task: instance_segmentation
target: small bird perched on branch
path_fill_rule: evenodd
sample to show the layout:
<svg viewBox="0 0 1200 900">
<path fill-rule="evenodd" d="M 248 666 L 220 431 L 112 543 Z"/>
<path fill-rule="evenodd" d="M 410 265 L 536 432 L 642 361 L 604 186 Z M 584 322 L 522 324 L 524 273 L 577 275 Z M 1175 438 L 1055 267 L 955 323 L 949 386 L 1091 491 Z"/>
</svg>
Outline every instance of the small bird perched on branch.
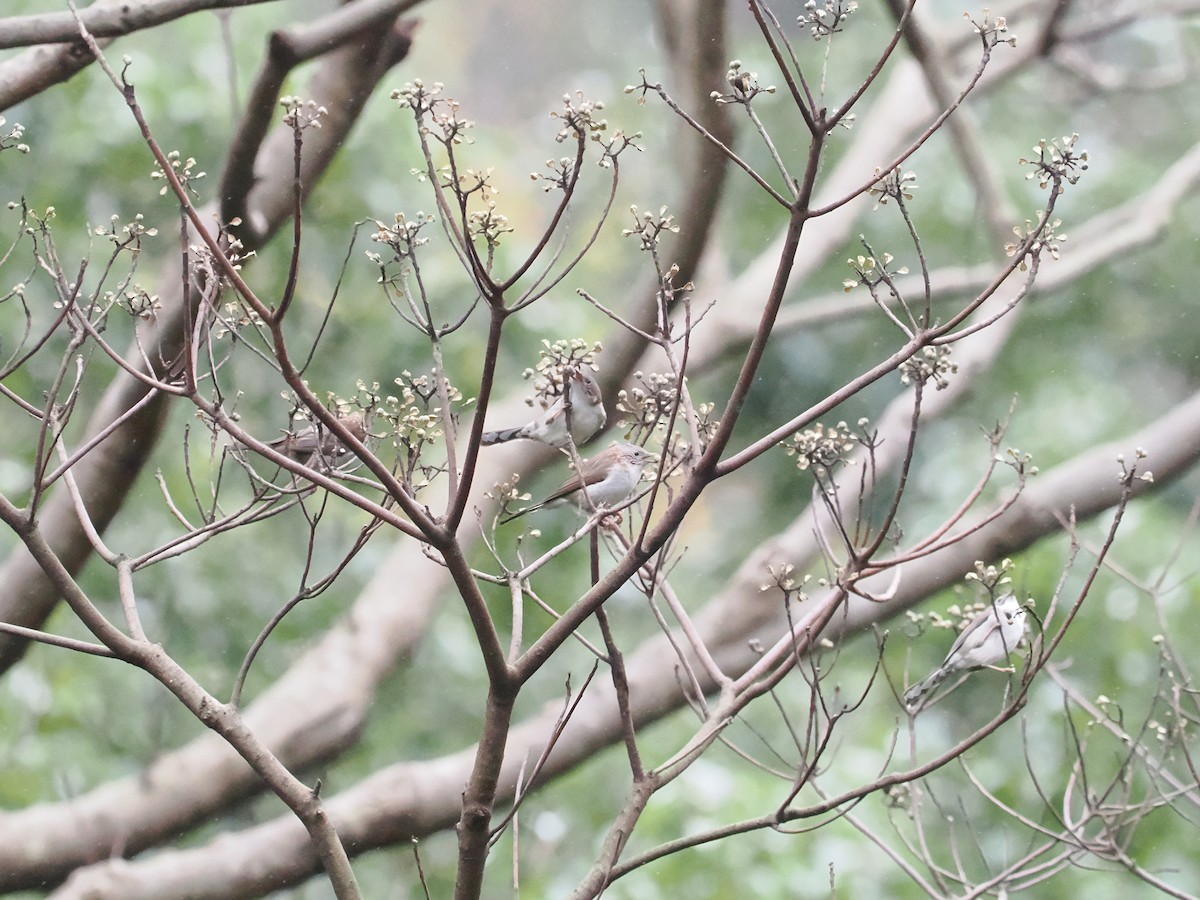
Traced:
<svg viewBox="0 0 1200 900">
<path fill-rule="evenodd" d="M 625 442 L 616 442 L 591 460 L 583 462 L 580 470 L 542 501 L 519 511 L 503 520 L 505 523 L 525 514 L 554 503 L 570 501 L 586 511 L 591 507 L 613 508 L 633 495 L 645 467 L 656 457 L 642 448 Z"/>
<path fill-rule="evenodd" d="M 591 373 L 582 368 L 573 368 L 567 377 L 566 393 L 570 401 L 570 434 L 575 444 L 580 445 L 597 433 L 606 424 L 606 414 L 599 385 Z M 484 446 L 520 439 L 536 440 L 556 448 L 567 447 L 567 405 L 564 397 L 560 397 L 532 421 L 520 427 L 485 432 L 480 440 Z"/>
<path fill-rule="evenodd" d="M 288 432 L 282 437 L 266 444 L 309 468 L 325 471 L 335 468 L 345 460 L 350 451 L 335 434 L 319 422 L 312 422 L 293 432 Z M 361 410 L 338 415 L 338 422 L 361 443 L 367 435 L 365 417 Z"/>
<path fill-rule="evenodd" d="M 996 600 L 973 619 L 953 644 L 944 662 L 927 677 L 908 689 L 904 696 L 905 709 L 912 715 L 925 706 L 925 698 L 948 678 L 956 673 L 984 668 L 997 668 L 995 664 L 1007 658 L 1025 635 L 1026 611 L 1019 603 L 1015 595 L 1009 592 Z"/>
</svg>

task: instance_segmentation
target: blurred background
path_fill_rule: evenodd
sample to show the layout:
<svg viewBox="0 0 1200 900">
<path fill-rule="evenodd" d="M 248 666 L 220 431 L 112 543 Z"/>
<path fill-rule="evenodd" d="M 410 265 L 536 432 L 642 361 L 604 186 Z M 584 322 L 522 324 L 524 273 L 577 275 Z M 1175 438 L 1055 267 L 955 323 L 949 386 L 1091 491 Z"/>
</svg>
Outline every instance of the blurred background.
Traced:
<svg viewBox="0 0 1200 900">
<path fill-rule="evenodd" d="M 387 94 L 407 81 L 441 82 L 477 125 L 465 154 L 474 168 L 494 167 L 502 210 L 515 227 L 500 268 L 528 250 L 554 203 L 529 177 L 564 152 L 550 115 L 566 93 L 603 101 L 611 127 L 642 134 L 642 152 L 623 155 L 615 210 L 583 264 L 511 328 L 498 375 L 500 395 L 520 395 L 542 340 L 606 340 L 611 324 L 574 293 L 580 287 L 619 310 L 646 294 L 653 272 L 626 237 L 631 205 L 653 210 L 679 202 L 680 146 L 693 139 L 661 103 L 623 92 L 640 74 L 671 89 L 661 14 L 651 4 L 622 0 L 600 4 L 434 0 L 420 5 L 413 53 L 388 76 L 306 208 L 301 286 L 291 322 L 297 336 L 318 327 L 336 287 L 338 304 L 307 376 L 314 387 L 349 396 L 359 380 L 389 385 L 402 371 L 429 369 L 428 343 L 394 316 L 377 284 L 364 222 L 434 211 L 411 119 Z M 1010 417 L 1006 444 L 1030 453 L 1042 471 L 1148 424 L 1193 394 L 1200 375 L 1198 205 L 1193 192 L 1175 205 L 1137 207 L 1165 217 L 1104 261 L 1029 294 L 1009 345 L 948 414 L 926 425 L 901 519 L 906 535 L 920 536 L 954 509 L 978 478 L 989 452 L 982 432 Z M 1042 262 L 1047 281 L 1094 240 L 1138 226 L 1132 208 L 1200 138 L 1196 20 L 1132 4 L 1103 4 L 1115 28 L 977 91 L 965 106 L 1011 207 L 1028 219 L 1046 200 L 1016 161 L 1043 139 L 1078 133 L 1091 165 L 1057 206 L 1068 239 L 1060 261 Z M 202 729 L 154 681 L 113 663 L 36 646 L 0 685 L 0 805 L 9 810 L 73 796 L 134 771 Z M 140 213 L 159 231 L 138 265 L 146 282 L 176 251 L 177 217 L 120 95 L 95 68 L 4 113 L 25 126 L 31 157 L 0 156 L 0 199 L 55 209 L 54 238 L 68 272 L 100 247 L 90 229 Z M 1199 641 L 1195 472 L 1136 502 L 1058 660 L 1076 688 L 1120 705 L 1125 722 L 1158 721 L 1152 703 L 1165 676 L 1155 634 L 1187 649 Z M 197 15 L 115 41 L 108 55 L 132 59 L 130 74 L 157 139 L 210 173 L 194 186 L 208 200 L 269 31 L 326 13 L 328 3 L 288 1 Z M 294 545 L 308 533 L 298 516 L 256 525 L 252 553 L 230 540 L 147 570 L 138 582 L 147 629 L 213 692 L 223 696 L 254 635 L 294 589 Z M 778 333 L 738 430 L 744 443 L 804 409 L 895 349 L 895 328 L 841 290 L 860 232 L 916 269 L 900 216 L 861 197 L 847 241 L 815 260 L 789 290 L 794 324 Z M 805 834 L 751 833 L 672 856 L 610 886 L 608 898 L 926 896 L 882 850 L 844 819 Z M 484 671 L 462 606 L 447 601 L 417 651 L 382 685 L 360 743 L 318 775 L 340 787 L 396 760 L 440 757 L 477 741 Z M 960 851 L 970 864 L 997 866 L 1022 854 L 1029 837 L 968 785 L 970 775 L 1035 821 L 1043 814 L 1038 789 L 1057 797 L 1089 715 L 1064 705 L 1062 688 L 1043 678 L 1021 719 L 969 755 L 970 770 L 950 765 L 928 781 L 948 814 L 970 823 Z M 701 607 L 749 553 L 792 519 L 811 487 L 781 451 L 714 487 L 689 518 L 673 583 L 687 604 Z M 629 780 L 624 752 L 616 745 L 542 790 L 521 812 L 522 894 L 563 897 L 591 863 Z M 910 208 L 931 268 L 993 264 L 1003 257 L 953 143 L 943 132 L 906 162 L 920 184 Z M 718 747 L 652 803 L 632 839 L 638 849 L 774 808 L 789 786 Z M 740 171 L 729 176 L 713 242 L 696 278 L 697 304 L 739 302 L 740 279 L 779 234 L 786 218 Z M 351 602 L 391 547 L 385 538 L 366 548 L 332 590 L 290 613 L 256 661 L 247 694 L 271 684 Z M 151 468 L 110 532 L 109 546 L 150 547 L 176 530 L 153 473 L 178 491 L 187 483 L 180 437 L 196 424 L 193 411 L 180 403 Z M 901 709 L 878 683 L 830 759 L 829 785 L 849 785 L 885 769 Z M 1191 808 L 1149 816 L 1130 837 L 1130 853 L 1182 890 L 1200 891 Z M 827 86 L 832 106 L 863 78 L 892 26 L 883 5 L 863 2 L 850 33 L 833 42 Z M 980 675 L 920 721 L 921 753 L 930 754 L 964 736 L 975 703 L 998 705 L 1000 679 Z M 290 408 L 270 370 L 237 360 L 241 422 L 266 438 L 287 427 Z M 355 863 L 366 897 L 420 897 L 410 846 L 376 850 Z M 884 654 L 890 670 L 917 678 L 943 658 L 951 637 L 895 618 Z M 1029 896 L 1127 897 L 1146 886 L 1090 858 Z M 467 310 L 472 290 L 437 229 L 423 271 L 439 311 L 449 320 Z M 1044 603 L 1061 577 L 1070 542 L 1060 534 L 1015 559 L 1014 587 Z M 783 84 L 744 5 L 729 5 L 729 48 L 765 84 Z M 782 154 L 800 170 L 807 136 L 782 92 L 755 105 Z M 468 397 L 476 390 L 485 320 L 479 316 L 445 346 L 450 377 Z M 690 375 L 694 396 L 720 404 L 736 376 L 736 352 L 703 357 Z M 560 694 L 565 676 L 586 671 L 587 657 L 570 646 L 539 675 L 519 715 Z M 432 896 L 450 895 L 457 847 L 451 832 L 420 843 Z M 835 662 L 848 697 L 864 689 L 878 654 L 869 634 L 846 644 Z M 729 735 L 767 757 L 789 741 L 778 716 L 751 712 Z M 0 435 L 0 490 L 20 494 L 28 464 L 25 424 Z M 291 247 L 276 239 L 248 267 L 261 298 L 282 290 Z M 898 378 L 883 381 L 841 407 L 829 420 L 873 417 L 903 389 Z M 970 39 L 970 27 L 954 3 L 922 4 L 923 22 L 937 39 Z M 685 710 L 643 732 L 645 754 L 669 754 L 695 725 Z M 183 846 L 279 813 L 278 801 L 267 797 L 182 839 Z M 657 627 L 632 591 L 607 607 L 628 643 Z M 360 511 L 336 504 L 327 513 L 341 539 L 317 550 L 317 562 L 334 560 L 365 521 Z M 853 811 L 874 830 L 905 829 L 905 806 L 871 798 Z M 905 98 L 885 93 L 882 80 L 863 99 L 855 129 L 877 114 L 904 117 Z M 574 211 L 573 233 L 590 231 L 608 184 L 592 177 Z M 774 177 L 767 151 L 737 114 L 737 151 Z M 563 596 L 586 586 L 585 554 L 555 568 Z M 539 524 L 548 543 L 572 526 L 570 515 L 549 513 Z M 824 46 L 796 33 L 795 49 L 818 71 Z M 1066 31 L 1086 30 L 1094 4 L 1071 3 Z M 489 883 L 505 892 L 508 850 L 496 850 Z M 1113 765 L 1121 747 L 1095 739 L 1095 766 Z M 91 565 L 82 582 L 105 596 L 109 570 Z M 1105 518 L 1082 529 L 1083 559 L 1108 526 Z M 276 896 L 321 899 L 329 889 L 317 881 Z M 5 16 L 46 10 L 58 4 L 11 0 Z M 50 630 L 82 636 L 81 626 L 62 608 Z M 853 143 L 853 128 L 836 136 L 826 172 Z M 975 599 L 957 590 L 929 599 L 930 610 Z M 40 373 L 36 363 L 8 386 L 23 393 Z M 556 468 L 528 486 L 535 495 L 562 479 Z M 806 691 L 780 695 L 802 719 Z M 954 91 L 970 73 L 948 66 Z M 303 94 L 304 68 L 284 91 Z M 115 713 L 140 709 L 137 728 Z M 1065 580 L 1078 591 L 1086 563 Z M 531 631 L 550 622 L 532 611 Z M 799 6 L 775 10 L 793 22 Z"/>
</svg>

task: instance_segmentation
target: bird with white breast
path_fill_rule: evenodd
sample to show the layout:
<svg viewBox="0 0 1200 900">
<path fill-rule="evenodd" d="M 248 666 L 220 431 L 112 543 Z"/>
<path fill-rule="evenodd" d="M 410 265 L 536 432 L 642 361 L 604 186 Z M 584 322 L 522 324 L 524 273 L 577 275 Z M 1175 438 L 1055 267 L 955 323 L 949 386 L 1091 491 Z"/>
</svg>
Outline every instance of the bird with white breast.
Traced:
<svg viewBox="0 0 1200 900">
<path fill-rule="evenodd" d="M 1013 593 L 1007 593 L 994 601 L 974 618 L 956 639 L 943 663 L 924 679 L 908 689 L 904 696 L 905 709 L 911 714 L 917 713 L 926 705 L 928 696 L 953 674 L 985 668 L 997 668 L 996 664 L 1008 658 L 1023 638 L 1026 626 L 1026 612 Z"/>
<path fill-rule="evenodd" d="M 573 502 L 583 511 L 591 508 L 610 509 L 627 500 L 635 491 L 645 468 L 656 456 L 638 446 L 623 442 L 616 442 L 592 459 L 583 462 L 578 472 L 542 501 L 515 513 L 502 521 L 506 522 L 548 505 L 564 502 Z"/>
<path fill-rule="evenodd" d="M 556 448 L 566 447 L 568 443 L 568 416 L 570 437 L 576 445 L 581 445 L 601 430 L 607 420 L 599 384 L 590 372 L 581 367 L 570 370 L 566 377 L 566 395 L 569 399 L 570 409 L 568 413 L 566 400 L 561 396 L 542 413 L 526 424 L 514 428 L 484 432 L 481 438 L 482 445 L 491 445 L 521 439 L 536 440 Z"/>
</svg>

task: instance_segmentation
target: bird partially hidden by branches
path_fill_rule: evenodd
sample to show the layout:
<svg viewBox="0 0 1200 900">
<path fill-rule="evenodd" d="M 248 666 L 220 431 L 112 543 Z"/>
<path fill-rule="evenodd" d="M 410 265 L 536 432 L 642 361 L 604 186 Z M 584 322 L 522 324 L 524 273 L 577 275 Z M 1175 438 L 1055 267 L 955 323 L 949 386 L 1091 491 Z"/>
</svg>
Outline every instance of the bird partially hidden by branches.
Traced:
<svg viewBox="0 0 1200 900">
<path fill-rule="evenodd" d="M 592 508 L 611 508 L 623 502 L 634 493 L 646 465 L 656 458 L 653 454 L 631 443 L 616 442 L 592 459 L 583 462 L 580 470 L 542 501 L 519 511 L 502 520 L 501 525 L 525 514 L 552 504 L 571 501 L 584 510 Z"/>
<path fill-rule="evenodd" d="M 267 442 L 268 446 L 301 463 L 305 466 L 320 471 L 329 471 L 342 465 L 350 455 L 350 450 L 333 432 L 320 422 L 313 422 L 293 431 L 286 432 L 283 437 Z M 361 442 L 367 438 L 367 428 L 365 415 L 361 410 L 338 415 L 338 422 L 355 438 Z"/>
<path fill-rule="evenodd" d="M 584 443 L 603 428 L 607 421 L 600 386 L 591 373 L 580 367 L 570 370 L 565 396 L 569 398 L 570 437 L 577 446 Z M 526 424 L 514 428 L 484 432 L 481 438 L 482 445 L 491 445 L 519 439 L 536 440 L 556 448 L 566 447 L 568 443 L 568 413 L 566 399 L 561 396 L 542 413 Z"/>
<path fill-rule="evenodd" d="M 994 601 L 974 618 L 956 639 L 943 663 L 928 676 L 908 689 L 904 696 L 904 705 L 909 714 L 916 714 L 927 704 L 929 695 L 954 674 L 984 668 L 1012 672 L 1011 668 L 999 668 L 996 664 L 1008 658 L 1024 636 L 1026 625 L 1026 612 L 1013 593 L 1007 593 Z"/>
</svg>

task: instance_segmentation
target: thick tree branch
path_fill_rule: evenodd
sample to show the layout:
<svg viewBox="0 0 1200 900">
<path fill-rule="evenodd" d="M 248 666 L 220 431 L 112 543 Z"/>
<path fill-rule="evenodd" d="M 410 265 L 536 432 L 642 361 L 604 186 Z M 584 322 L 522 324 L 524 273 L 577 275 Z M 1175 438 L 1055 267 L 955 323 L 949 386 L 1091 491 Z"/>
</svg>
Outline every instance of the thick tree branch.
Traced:
<svg viewBox="0 0 1200 900">
<path fill-rule="evenodd" d="M 262 3 L 268 0 L 119 0 L 101 0 L 80 11 L 79 18 L 90 33 L 99 38 L 112 38 L 159 25 L 198 11 L 234 8 Z M 0 49 L 52 43 L 77 43 L 79 39 L 79 26 L 70 10 L 9 17 L 0 19 Z"/>
</svg>

